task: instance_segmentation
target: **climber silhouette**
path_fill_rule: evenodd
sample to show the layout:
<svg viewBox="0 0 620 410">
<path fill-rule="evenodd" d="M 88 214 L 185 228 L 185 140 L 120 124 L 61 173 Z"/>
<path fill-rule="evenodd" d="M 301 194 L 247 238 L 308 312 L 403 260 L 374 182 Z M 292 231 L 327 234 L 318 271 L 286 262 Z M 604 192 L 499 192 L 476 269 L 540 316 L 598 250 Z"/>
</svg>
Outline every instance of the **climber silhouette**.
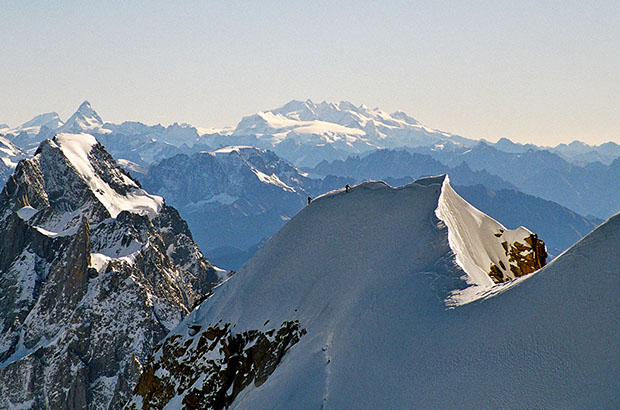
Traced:
<svg viewBox="0 0 620 410">
<path fill-rule="evenodd" d="M 347 193 L 348 193 L 350 188 L 349 184 L 348 183 L 345 187 L 346 194 Z"/>
<path fill-rule="evenodd" d="M 308 201 L 308 205 L 311 204 L 312 200 L 312 199 L 309 195 L 307 199 Z"/>
</svg>

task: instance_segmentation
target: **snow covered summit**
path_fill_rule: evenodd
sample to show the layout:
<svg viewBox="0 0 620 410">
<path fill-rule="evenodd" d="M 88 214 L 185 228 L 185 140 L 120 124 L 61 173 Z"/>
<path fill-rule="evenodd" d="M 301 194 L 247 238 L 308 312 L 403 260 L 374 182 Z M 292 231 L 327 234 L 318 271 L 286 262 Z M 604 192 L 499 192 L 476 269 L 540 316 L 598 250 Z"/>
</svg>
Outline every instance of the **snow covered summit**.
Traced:
<svg viewBox="0 0 620 410">
<path fill-rule="evenodd" d="M 496 339 L 485 340 L 477 320 L 462 321 L 463 313 L 480 304 L 473 303 L 447 308 L 457 296 L 471 298 L 505 289 L 507 284 L 493 284 L 491 266 L 505 264 L 503 274 L 519 276 L 526 271 L 515 272 L 519 265 L 501 243 L 507 242 L 509 251 L 518 241 L 524 249 L 532 233 L 522 228 L 512 232 L 472 207 L 453 192 L 446 177 L 424 178 L 396 189 L 382 182 L 367 182 L 320 196 L 291 219 L 238 273 L 214 291 L 213 295 L 172 332 L 145 368 L 129 408 L 226 408 L 401 408 L 434 407 L 423 400 L 433 387 L 427 371 L 451 373 L 452 366 L 461 366 L 463 354 L 475 355 L 474 361 L 486 356 L 486 349 L 502 346 Z M 532 247 L 519 254 L 533 265 L 544 264 L 544 255 L 535 255 L 540 249 Z M 461 342 L 464 322 L 470 327 L 468 335 L 479 340 Z M 493 319 L 505 321 L 504 312 Z M 440 391 L 451 392 L 445 383 Z"/>
<path fill-rule="evenodd" d="M 212 146 L 249 144 L 272 150 L 299 166 L 314 166 L 322 160 L 345 159 L 349 154 L 362 153 L 379 148 L 408 147 L 424 146 L 449 141 L 455 144 L 468 146 L 474 144 L 471 140 L 427 127 L 402 112 L 389 113 L 377 108 L 372 108 L 362 105 L 358 106 L 346 101 L 338 103 L 323 102 L 316 104 L 311 101 L 297 101 L 293 100 L 281 107 L 257 113 L 243 118 L 231 134 L 219 135 L 206 135 L 203 141 Z"/>
<path fill-rule="evenodd" d="M 88 101 L 84 101 L 78 108 L 78 110 L 57 130 L 60 132 L 68 132 L 75 133 L 84 132 L 109 133 L 110 131 L 103 128 L 104 122 L 97 112 L 93 109 Z"/>
</svg>

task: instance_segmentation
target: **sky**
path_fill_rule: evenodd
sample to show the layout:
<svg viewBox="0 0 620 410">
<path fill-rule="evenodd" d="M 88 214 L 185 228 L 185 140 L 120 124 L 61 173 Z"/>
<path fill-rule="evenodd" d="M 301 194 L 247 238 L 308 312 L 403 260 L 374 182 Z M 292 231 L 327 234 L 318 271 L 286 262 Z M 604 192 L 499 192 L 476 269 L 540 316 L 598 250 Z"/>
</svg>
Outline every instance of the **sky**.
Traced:
<svg viewBox="0 0 620 410">
<path fill-rule="evenodd" d="M 134 120 L 149 124 L 183 122 L 203 127 L 235 126 L 243 116 L 280 106 L 293 99 L 336 102 L 345 100 L 391 111 L 402 110 L 428 126 L 468 137 L 495 140 L 501 137 L 548 146 L 577 139 L 593 144 L 620 139 L 620 1 L 398 1 L 158 1 L 0 1 L 0 123 L 17 126 L 41 112 L 57 111 L 64 120 L 86 99 L 107 122 Z"/>
</svg>

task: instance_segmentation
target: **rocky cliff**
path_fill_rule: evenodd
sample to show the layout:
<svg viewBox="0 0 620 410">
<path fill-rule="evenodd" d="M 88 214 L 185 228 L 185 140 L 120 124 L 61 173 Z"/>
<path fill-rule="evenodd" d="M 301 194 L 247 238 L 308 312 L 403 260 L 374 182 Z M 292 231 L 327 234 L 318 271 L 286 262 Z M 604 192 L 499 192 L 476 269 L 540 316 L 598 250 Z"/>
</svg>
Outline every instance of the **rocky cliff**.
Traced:
<svg viewBox="0 0 620 410">
<path fill-rule="evenodd" d="M 147 193 L 117 165 L 101 144 L 88 134 L 59 134 L 52 140 L 43 141 L 33 158 L 21 161 L 0 195 L 0 378 L 0 408 L 104 409 L 120 407 L 131 393 L 142 364 L 155 345 L 225 276 L 205 259 L 194 242 L 186 224 L 175 209 L 166 205 L 161 198 Z"/>
</svg>

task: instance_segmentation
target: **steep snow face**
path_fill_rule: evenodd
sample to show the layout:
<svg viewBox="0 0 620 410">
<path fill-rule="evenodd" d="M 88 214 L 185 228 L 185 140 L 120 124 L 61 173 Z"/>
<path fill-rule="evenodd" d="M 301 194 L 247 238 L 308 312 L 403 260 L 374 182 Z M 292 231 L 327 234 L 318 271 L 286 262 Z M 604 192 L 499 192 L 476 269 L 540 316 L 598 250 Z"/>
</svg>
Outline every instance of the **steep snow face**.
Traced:
<svg viewBox="0 0 620 410">
<path fill-rule="evenodd" d="M 519 274 L 520 268 L 510 253 L 510 247 L 517 243 L 522 245 L 524 249 L 518 249 L 519 255 L 525 257 L 536 251 L 527 243 L 534 234 L 529 230 L 522 226 L 514 230 L 507 229 L 500 223 L 475 208 L 458 195 L 449 184 L 449 177 L 445 177 L 435 215 L 447 225 L 449 243 L 455 254 L 457 263 L 461 266 L 475 284 L 482 286 L 490 286 L 494 283 L 489 273 L 496 269 L 502 272 L 501 282 L 514 279 L 524 274 Z"/>
<path fill-rule="evenodd" d="M 448 237 L 449 227 L 436 216 L 442 197 L 449 186 L 443 177 L 431 177 L 395 189 L 382 182 L 365 182 L 350 189 L 334 191 L 317 198 L 294 217 L 234 276 L 222 285 L 169 336 L 143 374 L 130 408 L 182 408 L 183 402 L 192 402 L 198 407 L 218 407 L 218 396 L 235 408 L 432 408 L 432 404 L 458 403 L 451 394 L 453 386 L 447 383 L 439 387 L 433 385 L 437 373 L 450 378 L 454 369 L 473 361 L 489 361 L 487 350 L 506 346 L 495 339 L 485 340 L 474 317 L 463 323 L 468 307 L 446 308 L 445 302 L 453 291 L 472 287 L 467 274 L 456 262 Z M 476 373 L 467 366 L 468 377 L 449 381 L 458 386 L 468 386 L 473 377 L 475 396 L 488 387 L 489 378 L 479 383 Z M 496 317 L 486 315 L 485 320 L 504 322 L 506 311 Z M 476 210 L 458 209 L 459 213 L 480 216 Z M 484 243 L 491 241 L 482 234 L 471 237 Z M 500 287 L 487 280 L 486 290 Z M 216 346 L 234 346 L 234 352 Z M 464 204 L 449 204 L 453 211 Z M 467 225 L 465 229 L 479 229 L 477 225 Z M 255 339 L 260 348 L 252 348 Z"/>
<path fill-rule="evenodd" d="M 113 188 L 109 181 L 105 181 L 100 173 L 95 171 L 91 158 L 91 152 L 94 146 L 98 144 L 96 140 L 92 135 L 82 133 L 80 134 L 59 134 L 54 137 L 54 141 L 89 186 L 97 198 L 110 213 L 111 217 L 115 218 L 122 210 L 153 216 L 160 210 L 163 204 L 163 199 L 158 196 L 151 195 L 142 189 L 130 178 L 125 174 L 117 170 L 112 176 L 117 186 Z"/>
</svg>

